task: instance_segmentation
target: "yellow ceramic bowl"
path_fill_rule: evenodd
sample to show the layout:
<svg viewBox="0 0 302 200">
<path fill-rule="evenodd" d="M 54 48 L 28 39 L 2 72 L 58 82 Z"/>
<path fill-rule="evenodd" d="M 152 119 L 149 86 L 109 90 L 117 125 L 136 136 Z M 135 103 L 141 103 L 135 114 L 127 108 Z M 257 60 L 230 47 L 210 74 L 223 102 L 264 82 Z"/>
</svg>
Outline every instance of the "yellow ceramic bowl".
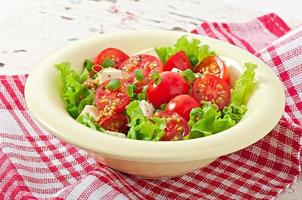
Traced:
<svg viewBox="0 0 302 200">
<path fill-rule="evenodd" d="M 54 53 L 41 62 L 30 75 L 26 84 L 25 95 L 28 108 L 34 118 L 47 130 L 64 141 L 87 151 L 96 159 L 112 168 L 126 173 L 149 178 L 168 177 L 181 175 L 205 166 L 219 157 L 237 151 L 254 143 L 265 136 L 276 124 L 283 113 L 285 100 L 283 87 L 276 75 L 260 60 L 246 51 L 221 41 L 188 33 L 163 31 L 136 31 L 132 32 L 124 32 L 103 34 L 99 36 L 76 42 Z M 130 55 L 136 52 L 153 47 L 159 47 L 174 44 L 178 38 L 184 34 L 194 38 L 200 39 L 219 55 L 232 58 L 242 65 L 246 62 L 252 62 L 257 64 L 256 77 L 258 84 L 256 89 L 248 104 L 248 111 L 240 122 L 233 127 L 220 133 L 207 137 L 183 141 L 163 142 L 165 141 L 155 142 L 133 140 L 120 138 L 101 133 L 86 127 L 77 122 L 68 114 L 60 97 L 60 80 L 54 64 L 62 62 L 71 62 L 75 69 L 80 70 L 85 58 L 94 58 L 100 50 L 109 47 L 120 48 Z"/>
</svg>

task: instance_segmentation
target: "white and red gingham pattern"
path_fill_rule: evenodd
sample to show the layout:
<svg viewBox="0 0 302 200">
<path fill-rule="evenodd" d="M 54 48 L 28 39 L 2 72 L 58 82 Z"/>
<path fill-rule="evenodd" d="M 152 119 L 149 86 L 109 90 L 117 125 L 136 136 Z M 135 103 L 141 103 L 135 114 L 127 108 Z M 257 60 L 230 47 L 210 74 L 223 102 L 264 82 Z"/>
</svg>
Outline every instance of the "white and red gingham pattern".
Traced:
<svg viewBox="0 0 302 200">
<path fill-rule="evenodd" d="M 158 180 L 146 180 L 137 178 L 117 172 L 94 160 L 87 153 L 57 139 L 34 122 L 26 109 L 23 96 L 25 83 L 27 76 L 0 76 L 0 199 L 157 199 L 269 199 L 273 198 L 295 181 L 301 171 L 302 121 L 302 58 L 302 27 L 288 33 L 290 29 L 279 17 L 273 14 L 269 14 L 258 18 L 244 24 L 227 23 L 203 23 L 193 32 L 207 35 L 233 43 L 257 55 L 274 69 L 285 85 L 286 93 L 286 110 L 278 125 L 263 139 L 243 150 L 220 158 L 204 168 L 180 177 Z M 263 48 L 274 41 L 268 48 Z"/>
</svg>

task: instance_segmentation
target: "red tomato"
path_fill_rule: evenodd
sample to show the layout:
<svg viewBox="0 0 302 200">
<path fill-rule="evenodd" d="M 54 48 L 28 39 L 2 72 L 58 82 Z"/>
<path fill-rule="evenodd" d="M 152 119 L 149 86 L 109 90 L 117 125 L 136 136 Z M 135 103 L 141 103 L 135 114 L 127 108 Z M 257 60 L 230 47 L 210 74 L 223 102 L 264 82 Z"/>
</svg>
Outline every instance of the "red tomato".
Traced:
<svg viewBox="0 0 302 200">
<path fill-rule="evenodd" d="M 142 55 L 136 55 L 131 57 L 127 60 L 121 64 L 119 68 L 123 71 L 123 76 L 124 78 L 128 83 L 135 84 L 137 88 L 138 93 L 142 90 L 143 86 L 147 85 L 151 81 L 151 77 L 152 73 L 157 72 L 161 72 L 162 70 L 162 62 L 157 58 L 153 56 L 144 54 L 140 54 Z M 136 77 L 135 72 L 137 70 L 141 70 L 143 75 L 143 79 L 139 81 Z"/>
<path fill-rule="evenodd" d="M 127 132 L 127 125 L 128 121 L 126 116 L 122 114 L 117 114 L 112 116 L 103 118 L 99 123 L 101 127 L 107 130 L 118 132 L 128 133 Z"/>
<path fill-rule="evenodd" d="M 95 102 L 100 111 L 100 116 L 101 118 L 105 117 L 109 117 L 114 115 L 116 113 L 122 112 L 129 103 L 130 101 L 130 97 L 126 94 L 127 90 L 125 81 L 121 80 L 121 84 L 120 88 L 114 91 L 105 88 L 105 86 L 111 81 L 109 80 L 103 82 L 96 90 L 95 98 Z"/>
<path fill-rule="evenodd" d="M 193 85 L 192 92 L 193 97 L 199 102 L 204 101 L 215 103 L 218 107 L 220 109 L 229 104 L 230 100 L 230 86 L 223 80 L 211 74 L 207 74 L 202 77 L 197 79 L 196 79 Z"/>
<path fill-rule="evenodd" d="M 163 111 L 159 113 L 155 113 L 155 116 L 157 116 L 166 120 L 166 128 L 164 129 L 165 133 L 165 135 L 160 140 L 167 141 L 182 140 L 183 138 L 184 137 L 189 134 L 189 126 L 186 120 L 176 113 L 171 111 Z"/>
<path fill-rule="evenodd" d="M 106 60 L 109 59 L 107 62 L 110 62 L 114 65 L 110 67 L 117 68 L 119 68 L 120 64 L 129 58 L 129 56 L 122 51 L 118 49 L 114 48 L 107 48 L 99 53 L 97 57 L 95 58 L 94 63 L 95 65 L 94 69 L 95 71 L 99 71 L 103 68 L 102 66 L 105 62 L 106 64 Z"/>
<path fill-rule="evenodd" d="M 230 84 L 230 76 L 228 68 L 222 60 L 217 56 L 211 56 L 204 58 L 202 62 L 196 66 L 195 71 L 203 74 L 212 74 L 224 80 L 229 84 Z"/>
<path fill-rule="evenodd" d="M 170 71 L 174 68 L 175 68 L 179 69 L 183 71 L 187 69 L 192 69 L 192 66 L 190 61 L 188 57 L 185 53 L 184 51 L 179 51 L 171 57 L 170 57 L 166 63 L 163 67 L 163 71 Z"/>
<path fill-rule="evenodd" d="M 190 117 L 190 113 L 192 109 L 200 106 L 200 104 L 192 97 L 189 95 L 185 94 L 183 95 L 179 95 L 173 98 L 168 104 L 166 108 L 166 110 L 171 111 L 173 111 L 177 113 L 186 120 L 189 121 Z"/>
<path fill-rule="evenodd" d="M 146 93 L 148 101 L 152 103 L 155 107 L 159 108 L 161 104 L 167 103 L 174 97 L 181 94 L 187 94 L 189 91 L 189 86 L 185 79 L 180 75 L 177 73 L 169 71 L 165 72 L 160 73 L 160 78 L 161 80 L 159 84 L 157 85 L 151 81 L 147 89 L 147 93 Z"/>
</svg>

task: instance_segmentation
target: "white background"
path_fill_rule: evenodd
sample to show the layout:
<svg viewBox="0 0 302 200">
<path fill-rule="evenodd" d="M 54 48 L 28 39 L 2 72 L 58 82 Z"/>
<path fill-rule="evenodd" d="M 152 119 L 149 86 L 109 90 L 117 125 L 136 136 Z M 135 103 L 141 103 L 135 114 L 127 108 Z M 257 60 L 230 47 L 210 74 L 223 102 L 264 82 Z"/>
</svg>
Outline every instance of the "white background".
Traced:
<svg viewBox="0 0 302 200">
<path fill-rule="evenodd" d="M 34 0 L 2 0 L 0 3 L 0 74 L 16 74 L 29 73 L 39 61 L 55 50 L 73 41 L 97 34 L 114 31 L 127 30 L 150 29 L 181 30 L 188 31 L 196 27 L 202 20 L 231 22 L 244 22 L 257 16 L 271 12 L 275 12 L 288 23 L 291 28 L 295 27 L 302 24 L 302 6 L 300 1 L 296 0 L 287 1 L 285 0 L 269 0 L 265 1 L 259 0 L 248 1 L 232 0 L 206 0 L 202 1 L 194 0 L 135 0 Z M 279 197 L 279 199 L 302 199 L 302 181 L 300 180 Z"/>
</svg>

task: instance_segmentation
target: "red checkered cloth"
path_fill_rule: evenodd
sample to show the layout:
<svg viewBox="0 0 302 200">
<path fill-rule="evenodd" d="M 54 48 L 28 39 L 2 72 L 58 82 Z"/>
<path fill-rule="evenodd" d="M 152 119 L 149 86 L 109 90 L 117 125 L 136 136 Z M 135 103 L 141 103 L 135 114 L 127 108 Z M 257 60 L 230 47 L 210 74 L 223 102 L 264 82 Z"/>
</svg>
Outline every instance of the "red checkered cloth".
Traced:
<svg viewBox="0 0 302 200">
<path fill-rule="evenodd" d="M 283 82 L 286 89 L 286 106 L 284 115 L 276 127 L 263 139 L 245 149 L 218 159 L 206 167 L 183 176 L 162 180 L 151 180 L 137 179 L 132 176 L 117 172 L 100 163 L 98 163 L 85 152 L 61 141 L 54 137 L 33 121 L 28 112 L 24 100 L 24 86 L 27 76 L 0 76 L 0 181 L 0 199 L 158 199 L 272 199 L 294 182 L 301 171 L 302 119 L 302 26 L 290 32 L 289 28 L 276 14 L 269 14 L 243 24 L 227 23 L 203 23 L 193 32 L 224 40 L 241 47 L 255 54 L 272 67 Z"/>
</svg>

